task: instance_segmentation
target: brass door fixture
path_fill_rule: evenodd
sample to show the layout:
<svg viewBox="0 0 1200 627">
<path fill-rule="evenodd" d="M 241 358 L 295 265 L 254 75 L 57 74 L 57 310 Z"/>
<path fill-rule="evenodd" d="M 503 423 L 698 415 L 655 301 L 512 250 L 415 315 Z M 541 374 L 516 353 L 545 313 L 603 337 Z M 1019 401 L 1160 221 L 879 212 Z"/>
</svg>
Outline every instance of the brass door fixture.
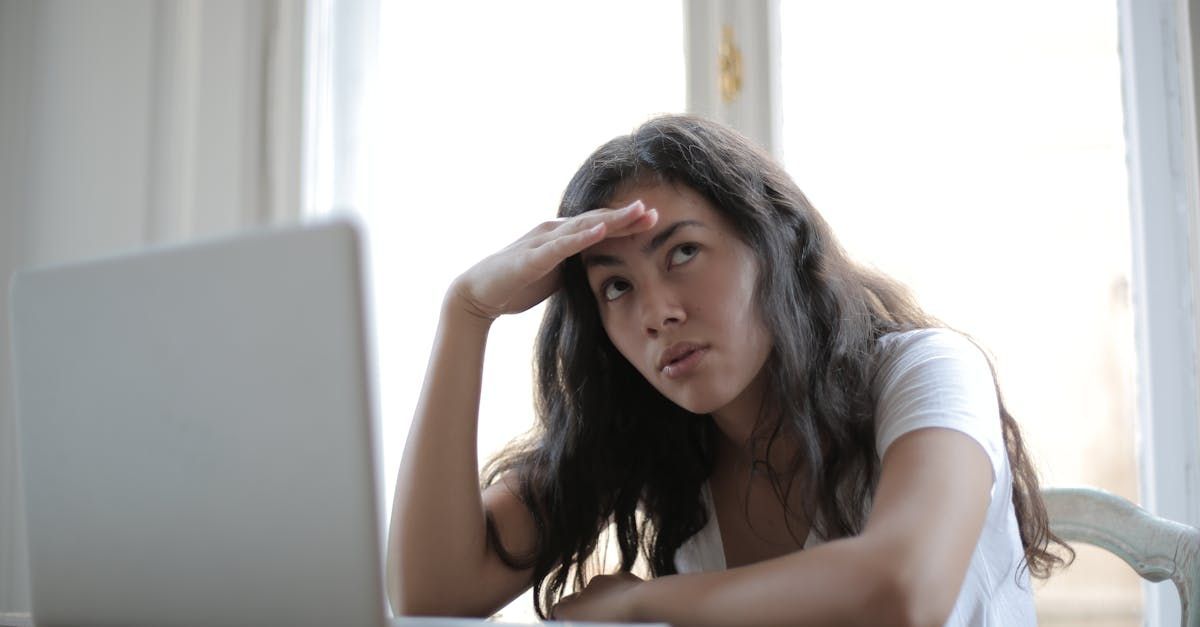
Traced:
<svg viewBox="0 0 1200 627">
<path fill-rule="evenodd" d="M 732 25 L 724 25 L 718 52 L 719 82 L 722 101 L 727 104 L 731 103 L 741 92 L 743 80 L 743 60 L 741 50 L 735 45 Z"/>
</svg>

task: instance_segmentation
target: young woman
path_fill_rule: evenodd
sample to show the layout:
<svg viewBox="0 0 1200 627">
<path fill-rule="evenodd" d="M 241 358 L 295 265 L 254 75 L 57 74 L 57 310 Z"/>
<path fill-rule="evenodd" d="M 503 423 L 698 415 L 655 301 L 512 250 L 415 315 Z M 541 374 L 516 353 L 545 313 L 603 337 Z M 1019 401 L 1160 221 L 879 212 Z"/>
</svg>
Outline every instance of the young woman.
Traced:
<svg viewBox="0 0 1200 627">
<path fill-rule="evenodd" d="M 1045 576 L 1062 560 L 1046 550 L 1053 536 L 1017 425 L 1001 403 L 988 360 L 972 342 L 926 316 L 899 285 L 850 261 L 805 196 L 771 158 L 733 130 L 696 117 L 667 115 L 600 147 L 581 167 L 565 191 L 557 220 L 545 223 L 462 274 L 447 291 L 428 371 L 398 477 L 388 553 L 389 594 L 398 614 L 489 615 L 532 585 L 539 615 L 572 620 L 650 620 L 682 625 L 782 625 L 887 624 L 1019 625 L 1036 623 L 1028 575 Z M 521 312 L 549 298 L 536 346 L 537 428 L 491 463 L 480 491 L 477 473 L 476 428 L 484 348 L 490 326 L 501 315 Z M 617 574 L 594 573 L 591 560 L 611 524 L 621 560 Z M 640 557 L 650 578 L 630 574 Z"/>
</svg>

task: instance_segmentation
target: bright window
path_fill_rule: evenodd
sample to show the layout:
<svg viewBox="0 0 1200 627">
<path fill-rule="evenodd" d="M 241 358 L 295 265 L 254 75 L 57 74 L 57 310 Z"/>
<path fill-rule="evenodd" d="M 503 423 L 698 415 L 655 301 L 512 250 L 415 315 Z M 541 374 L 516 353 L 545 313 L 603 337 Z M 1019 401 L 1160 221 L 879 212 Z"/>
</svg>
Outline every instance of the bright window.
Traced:
<svg viewBox="0 0 1200 627">
<path fill-rule="evenodd" d="M 946 0 L 837 2 L 781 0 L 783 151 L 786 166 L 853 255 L 907 283 L 931 313 L 979 340 L 993 353 L 1005 401 L 1021 425 L 1046 485 L 1083 484 L 1100 487 L 1138 501 L 1134 440 L 1133 339 L 1129 297 L 1130 237 L 1116 4 L 1083 1 L 967 3 Z M 1109 624 L 1140 624 L 1140 580 L 1118 559 L 1084 548 L 1075 568 L 1055 577 L 1037 594 L 1042 625 L 1063 625 L 1090 618 Z"/>
</svg>

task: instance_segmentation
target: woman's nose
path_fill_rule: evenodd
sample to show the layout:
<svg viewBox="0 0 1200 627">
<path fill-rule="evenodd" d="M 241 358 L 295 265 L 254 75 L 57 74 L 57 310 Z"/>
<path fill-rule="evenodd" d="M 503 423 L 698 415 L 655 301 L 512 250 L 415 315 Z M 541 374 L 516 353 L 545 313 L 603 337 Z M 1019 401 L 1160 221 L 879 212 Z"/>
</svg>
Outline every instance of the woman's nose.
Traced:
<svg viewBox="0 0 1200 627">
<path fill-rule="evenodd" d="M 686 320 L 686 312 L 681 302 L 668 291 L 660 291 L 649 295 L 643 302 L 643 319 L 647 335 L 653 338 L 666 329 L 683 324 Z"/>
</svg>

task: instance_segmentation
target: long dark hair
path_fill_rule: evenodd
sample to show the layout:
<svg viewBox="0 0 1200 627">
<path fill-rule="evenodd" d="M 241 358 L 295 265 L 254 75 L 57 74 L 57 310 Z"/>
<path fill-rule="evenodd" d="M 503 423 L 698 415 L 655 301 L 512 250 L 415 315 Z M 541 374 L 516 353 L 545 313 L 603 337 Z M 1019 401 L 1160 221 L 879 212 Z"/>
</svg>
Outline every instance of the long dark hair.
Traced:
<svg viewBox="0 0 1200 627">
<path fill-rule="evenodd" d="M 870 388 L 877 339 L 887 333 L 942 325 L 922 311 L 901 285 L 852 261 L 835 240 L 829 227 L 782 168 L 771 157 L 733 129 L 693 116 L 662 116 L 602 146 L 579 169 L 564 192 L 558 215 L 567 218 L 605 205 L 625 186 L 642 183 L 685 185 L 707 199 L 757 255 L 759 275 L 755 298 L 774 345 L 764 369 L 768 377 L 765 403 L 779 420 L 760 420 L 751 439 L 769 448 L 782 433 L 796 443 L 795 453 L 783 469 L 761 461 L 786 511 L 792 511 L 785 496 L 798 486 L 802 511 L 820 536 L 832 540 L 862 531 L 879 470 Z M 711 416 L 691 414 L 660 395 L 617 350 L 605 334 L 578 255 L 564 262 L 563 289 L 549 299 L 536 343 L 536 426 L 527 438 L 513 443 L 484 469 L 485 486 L 512 470 L 518 481 L 518 495 L 534 516 L 537 542 L 531 555 L 514 555 L 502 546 L 492 520 L 488 520 L 488 541 L 509 567 L 533 569 L 535 609 L 541 617 L 566 592 L 568 581 L 582 589 L 602 531 L 612 526 L 624 572 L 632 568 L 640 552 L 654 577 L 675 574 L 675 551 L 708 522 L 700 488 L 714 469 L 717 432 Z M 1012 495 L 1028 570 L 1040 578 L 1064 560 L 1048 551 L 1049 542 L 1062 543 L 1050 530 L 1038 480 L 1017 424 L 1000 400 L 1000 418 L 1013 478 Z"/>
</svg>

